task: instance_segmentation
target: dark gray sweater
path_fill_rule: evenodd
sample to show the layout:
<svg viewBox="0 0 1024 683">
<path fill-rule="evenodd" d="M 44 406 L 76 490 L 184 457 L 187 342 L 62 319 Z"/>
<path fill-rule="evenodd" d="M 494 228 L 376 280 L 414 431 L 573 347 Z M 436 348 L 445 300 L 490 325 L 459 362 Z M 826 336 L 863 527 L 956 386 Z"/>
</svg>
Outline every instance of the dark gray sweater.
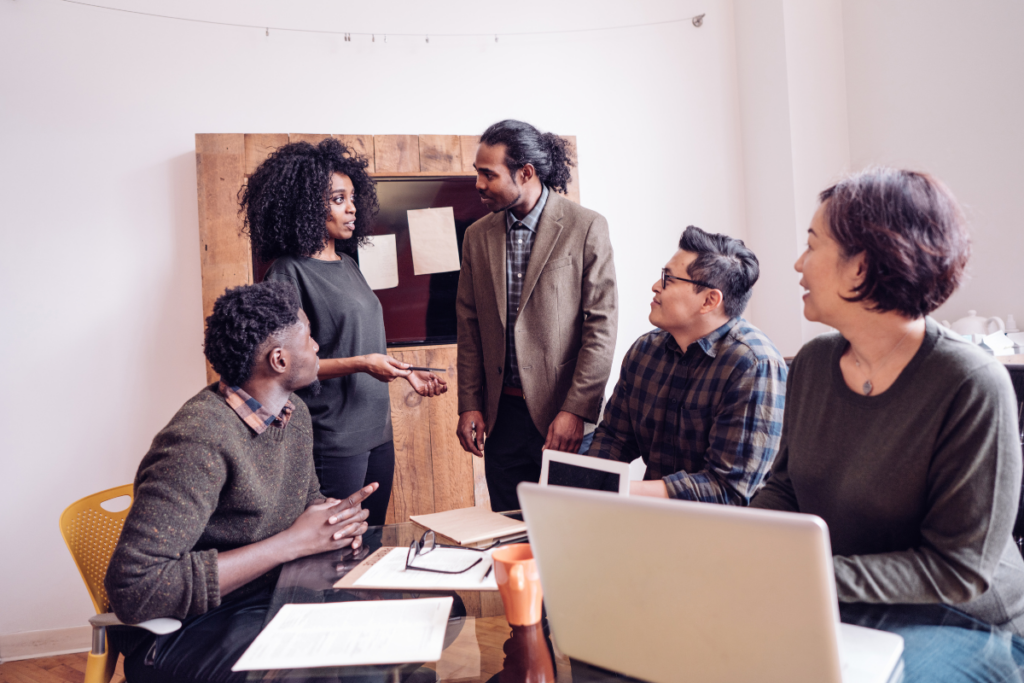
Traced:
<svg viewBox="0 0 1024 683">
<path fill-rule="evenodd" d="M 366 282 L 356 262 L 346 254 L 340 254 L 340 261 L 323 261 L 306 257 L 282 257 L 276 260 L 265 276 L 266 280 L 284 280 L 294 283 L 299 290 L 303 309 L 310 320 L 311 335 L 320 346 L 319 356 L 325 359 L 350 357 L 374 353 L 387 354 L 382 305 Z M 364 453 L 393 439 L 388 384 L 377 380 L 367 373 L 355 373 L 350 375 L 321 381 L 321 392 L 315 396 L 310 390 L 298 390 L 298 395 L 306 402 L 312 417 L 315 433 L 315 453 L 318 459 L 322 457 L 345 457 Z"/>
<path fill-rule="evenodd" d="M 260 436 L 250 429 L 220 395 L 215 384 L 205 388 L 186 403 L 156 437 L 139 467 L 134 486 L 135 498 L 107 571 L 105 585 L 113 612 L 126 624 L 158 617 L 182 618 L 204 613 L 220 604 L 217 553 L 255 543 L 287 529 L 308 505 L 322 498 L 312 462 L 312 431 L 309 413 L 302 401 L 292 396 L 295 409 L 285 428 L 270 426 Z M 241 596 L 261 590 L 276 579 L 277 571 L 265 575 L 232 593 Z"/>
<path fill-rule="evenodd" d="M 1021 484 L 1022 458 L 1018 437 L 1015 396 L 1006 370 L 990 356 L 942 329 L 929 317 L 923 345 L 893 385 L 879 396 L 863 396 L 846 387 L 838 362 L 849 343 L 838 334 L 824 335 L 806 344 L 791 365 L 787 387 L 787 402 L 780 450 L 767 485 L 753 499 L 750 506 L 808 513 L 822 517 L 829 526 L 839 600 L 848 602 L 952 604 L 982 620 L 1022 633 L 1024 609 L 1024 562 L 1011 538 Z"/>
</svg>

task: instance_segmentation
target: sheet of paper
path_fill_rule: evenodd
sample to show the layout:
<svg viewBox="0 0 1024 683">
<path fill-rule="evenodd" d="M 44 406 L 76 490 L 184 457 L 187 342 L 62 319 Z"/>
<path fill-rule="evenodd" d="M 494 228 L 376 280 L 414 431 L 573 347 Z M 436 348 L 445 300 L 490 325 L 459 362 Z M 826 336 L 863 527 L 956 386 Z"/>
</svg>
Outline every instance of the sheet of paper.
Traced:
<svg viewBox="0 0 1024 683">
<path fill-rule="evenodd" d="M 259 635 L 233 667 L 231 671 L 239 671 L 424 662 L 435 662 L 440 659 L 447 622 L 453 598 L 442 598 L 285 605 Z"/>
<path fill-rule="evenodd" d="M 411 247 L 415 274 L 419 275 L 455 271 L 460 269 L 454 214 L 452 207 L 445 207 L 407 211 Z"/>
<path fill-rule="evenodd" d="M 393 288 L 399 284 L 396 243 L 396 238 L 394 234 L 370 236 L 370 244 L 358 246 L 359 267 L 370 288 L 374 290 Z"/>
<path fill-rule="evenodd" d="M 367 562 L 376 561 L 350 586 L 358 588 L 405 589 L 416 590 L 498 590 L 493 571 L 487 572 L 492 564 L 490 552 L 459 549 L 437 548 L 423 556 L 418 556 L 414 562 L 415 566 L 437 569 L 459 570 L 467 567 L 477 560 L 482 562 L 460 574 L 445 574 L 404 568 L 409 548 L 391 548 L 387 553 L 368 558 Z M 339 583 L 345 583 L 343 578 Z"/>
</svg>

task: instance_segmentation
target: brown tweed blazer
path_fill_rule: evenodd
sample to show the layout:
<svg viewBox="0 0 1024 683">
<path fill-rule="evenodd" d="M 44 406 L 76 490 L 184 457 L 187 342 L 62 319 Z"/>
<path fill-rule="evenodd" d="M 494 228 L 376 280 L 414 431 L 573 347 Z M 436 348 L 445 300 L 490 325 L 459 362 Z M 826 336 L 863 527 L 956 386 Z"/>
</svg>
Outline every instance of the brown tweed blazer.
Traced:
<svg viewBox="0 0 1024 683">
<path fill-rule="evenodd" d="M 611 367 L 617 328 L 617 293 L 612 249 L 605 218 L 551 191 L 539 222 L 525 277 L 515 338 L 525 399 L 536 428 L 544 435 L 559 410 L 569 411 L 592 423 L 597 421 Z M 499 212 L 480 219 L 466 230 L 457 299 L 458 339 L 458 413 L 475 410 L 484 413 L 488 434 L 494 427 L 502 384 L 505 357 L 506 289 L 506 212 Z"/>
</svg>

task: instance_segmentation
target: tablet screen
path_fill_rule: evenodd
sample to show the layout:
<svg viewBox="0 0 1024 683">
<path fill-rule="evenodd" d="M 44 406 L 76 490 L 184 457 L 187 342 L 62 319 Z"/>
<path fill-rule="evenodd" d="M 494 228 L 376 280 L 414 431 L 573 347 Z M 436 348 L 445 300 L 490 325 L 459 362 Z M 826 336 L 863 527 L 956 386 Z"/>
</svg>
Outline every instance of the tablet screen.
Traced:
<svg viewBox="0 0 1024 683">
<path fill-rule="evenodd" d="M 551 461 L 549 465 L 548 480 L 548 485 L 563 486 L 567 487 L 609 491 L 617 491 L 620 483 L 618 474 L 603 471 L 556 461 Z"/>
</svg>

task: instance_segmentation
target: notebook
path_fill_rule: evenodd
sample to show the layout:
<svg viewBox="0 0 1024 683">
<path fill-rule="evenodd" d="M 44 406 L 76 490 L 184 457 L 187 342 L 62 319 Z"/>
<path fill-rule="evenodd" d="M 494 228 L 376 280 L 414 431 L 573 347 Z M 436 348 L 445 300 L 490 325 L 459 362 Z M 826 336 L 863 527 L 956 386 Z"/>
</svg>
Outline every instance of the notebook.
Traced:
<svg viewBox="0 0 1024 683">
<path fill-rule="evenodd" d="M 899 635 L 840 623 L 827 525 L 816 516 L 671 500 L 614 496 L 592 491 L 523 483 L 517 489 L 540 575 L 551 633 L 559 649 L 574 659 L 656 683 L 685 679 L 705 682 L 751 680 L 764 682 L 886 683 L 901 664 L 903 641 Z"/>
</svg>

